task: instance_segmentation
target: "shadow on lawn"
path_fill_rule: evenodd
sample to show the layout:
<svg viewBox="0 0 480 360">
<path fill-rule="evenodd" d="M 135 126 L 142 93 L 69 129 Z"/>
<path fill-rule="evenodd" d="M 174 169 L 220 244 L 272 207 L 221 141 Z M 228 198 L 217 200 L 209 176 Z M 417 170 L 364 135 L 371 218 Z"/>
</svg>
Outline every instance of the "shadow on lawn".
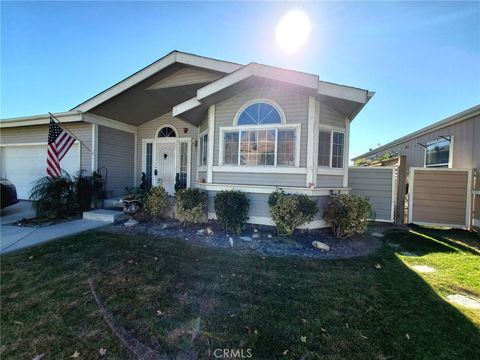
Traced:
<svg viewBox="0 0 480 360">
<path fill-rule="evenodd" d="M 118 322 L 144 344 L 174 360 L 179 354 L 192 350 L 198 359 L 214 359 L 213 352 L 218 349 L 251 349 L 253 359 L 430 359 L 480 359 L 480 334 L 477 326 L 437 295 L 427 283 L 398 259 L 393 249 L 386 246 L 372 256 L 345 260 L 313 260 L 294 257 L 281 258 L 239 255 L 236 251 L 194 247 L 180 240 L 146 236 L 121 235 L 102 232 L 88 232 L 70 238 L 2 257 L 1 356 L 7 358 L 33 358 L 36 354 L 45 353 L 48 358 L 68 358 L 76 349 L 88 359 L 97 356 L 99 347 L 108 348 L 109 358 L 125 358 L 117 339 L 104 324 L 85 285 L 86 279 L 94 276 L 98 281 L 98 290 L 106 306 Z M 455 251 L 434 241 L 433 249 Z M 411 241 L 428 248 L 420 235 Z M 198 322 L 198 334 L 192 342 L 193 329 Z M 88 336 L 96 331 L 102 334 L 100 338 Z"/>
</svg>

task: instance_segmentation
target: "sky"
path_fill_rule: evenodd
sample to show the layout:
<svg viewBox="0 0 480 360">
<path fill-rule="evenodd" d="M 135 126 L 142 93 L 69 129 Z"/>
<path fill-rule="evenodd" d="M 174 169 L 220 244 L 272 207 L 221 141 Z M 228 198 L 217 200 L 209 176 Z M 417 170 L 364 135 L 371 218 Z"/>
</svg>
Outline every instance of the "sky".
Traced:
<svg viewBox="0 0 480 360">
<path fill-rule="evenodd" d="M 480 103 L 480 2 L 455 2 L 1 2 L 1 47 L 0 118 L 5 118 L 66 111 L 174 50 L 178 50 L 245 64 L 255 62 L 289 68 L 319 75 L 321 80 L 368 89 L 377 93 L 351 124 L 350 158 Z M 312 27 L 309 38 L 301 49 L 293 54 L 284 52 L 275 41 L 276 26 L 284 14 L 295 9 L 303 10 L 309 17 Z"/>
</svg>

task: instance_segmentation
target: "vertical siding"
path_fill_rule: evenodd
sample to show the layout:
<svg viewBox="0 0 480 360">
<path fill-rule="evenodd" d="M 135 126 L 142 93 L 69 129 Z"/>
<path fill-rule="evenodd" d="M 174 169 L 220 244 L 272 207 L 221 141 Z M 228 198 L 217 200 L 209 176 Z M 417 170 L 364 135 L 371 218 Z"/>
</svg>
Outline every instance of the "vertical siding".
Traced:
<svg viewBox="0 0 480 360">
<path fill-rule="evenodd" d="M 48 124 L 43 125 L 26 126 L 10 128 L 1 128 L 0 135 L 0 144 L 6 144 L 33 143 L 47 143 L 48 137 Z M 81 146 L 81 169 L 85 169 L 87 174 L 91 174 L 92 162 L 92 154 L 88 149 L 92 150 L 92 124 L 84 122 L 77 122 L 73 123 L 69 123 L 61 124 L 61 126 L 68 130 L 79 139 L 84 146 Z"/>
<path fill-rule="evenodd" d="M 480 168 L 480 115 L 447 127 L 437 130 L 431 132 L 394 146 L 377 153 L 378 156 L 394 151 L 399 153 L 399 155 L 406 155 L 407 159 L 407 169 L 410 167 L 424 167 L 425 148 L 420 143 L 424 145 L 429 142 L 436 139 L 441 136 L 454 136 L 452 166 L 454 168 L 465 168 L 467 169 Z"/>
<path fill-rule="evenodd" d="M 149 139 L 157 137 L 157 132 L 159 128 L 165 125 L 170 125 L 175 127 L 178 133 L 179 138 L 186 138 L 190 137 L 192 140 L 197 140 L 198 136 L 198 127 L 197 127 L 178 118 L 172 117 L 171 113 L 167 113 L 138 127 L 137 138 L 137 175 L 138 181 L 140 181 L 142 170 L 142 161 L 144 156 L 143 152 L 142 139 Z M 197 150 L 192 141 L 191 168 L 191 181 L 192 185 L 196 178 L 197 156 Z M 182 130 L 185 128 L 187 129 L 187 134 Z"/>
<path fill-rule="evenodd" d="M 468 172 L 464 171 L 419 170 L 415 170 L 414 175 L 412 214 L 412 222 L 424 222 L 438 224 L 465 225 L 467 192 Z"/>
<path fill-rule="evenodd" d="M 108 170 L 106 187 L 107 191 L 107 196 L 118 196 L 125 193 L 125 187 L 133 186 L 135 173 L 134 168 L 135 134 L 118 130 L 102 126 L 98 126 L 98 168 L 104 167 Z"/>
<path fill-rule="evenodd" d="M 263 98 L 271 100 L 277 103 L 282 109 L 285 114 L 287 124 L 301 124 L 300 149 L 300 167 L 306 167 L 307 137 L 308 105 L 308 96 L 283 90 L 269 86 L 257 86 L 229 98 L 221 102 L 216 105 L 215 122 L 214 164 L 215 167 L 219 162 L 219 127 L 233 126 L 235 116 L 239 109 L 247 102 L 257 98 Z M 265 176 L 270 177 L 267 173 Z"/>
<path fill-rule="evenodd" d="M 348 186 L 352 189 L 349 193 L 357 195 L 366 196 L 371 204 L 375 213 L 375 218 L 379 220 L 391 220 L 392 198 L 392 179 L 393 173 L 392 169 L 384 168 L 370 168 L 358 167 L 358 168 L 349 168 L 349 182 Z"/>
</svg>

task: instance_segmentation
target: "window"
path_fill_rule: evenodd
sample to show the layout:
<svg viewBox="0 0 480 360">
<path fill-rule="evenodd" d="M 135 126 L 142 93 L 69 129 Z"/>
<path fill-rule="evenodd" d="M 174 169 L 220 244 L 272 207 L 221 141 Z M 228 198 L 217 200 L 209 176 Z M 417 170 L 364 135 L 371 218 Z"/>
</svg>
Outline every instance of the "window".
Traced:
<svg viewBox="0 0 480 360">
<path fill-rule="evenodd" d="M 207 132 L 200 135 L 199 148 L 200 146 L 200 166 L 207 166 L 208 154 L 208 132 Z"/>
<path fill-rule="evenodd" d="M 153 144 L 151 143 L 146 143 L 146 161 L 145 166 L 146 180 L 149 188 L 152 184 L 152 156 Z"/>
<path fill-rule="evenodd" d="M 235 132 L 225 132 L 223 137 L 224 141 L 224 150 L 223 165 L 238 165 L 239 143 L 239 132 L 237 131 Z"/>
<path fill-rule="evenodd" d="M 166 126 L 166 127 L 161 128 L 159 132 L 158 133 L 158 137 L 176 137 L 176 133 L 174 129 L 170 127 Z"/>
<path fill-rule="evenodd" d="M 339 168 L 344 168 L 344 158 L 345 136 L 343 132 L 332 130 L 327 130 L 323 129 L 319 131 L 318 156 L 318 166 L 324 167 Z"/>
<path fill-rule="evenodd" d="M 279 111 L 272 105 L 268 103 L 264 102 L 257 102 L 246 107 L 240 114 L 237 120 L 236 125 L 250 125 L 273 124 L 277 124 L 282 123 L 282 118 Z"/>
<path fill-rule="evenodd" d="M 180 165 L 179 178 L 180 184 L 182 188 L 186 188 L 187 186 L 188 164 L 188 143 L 186 142 L 181 142 L 180 145 Z"/>
<path fill-rule="evenodd" d="M 448 167 L 450 160 L 450 152 L 451 136 L 442 137 L 426 145 L 425 164 L 426 167 Z"/>
</svg>

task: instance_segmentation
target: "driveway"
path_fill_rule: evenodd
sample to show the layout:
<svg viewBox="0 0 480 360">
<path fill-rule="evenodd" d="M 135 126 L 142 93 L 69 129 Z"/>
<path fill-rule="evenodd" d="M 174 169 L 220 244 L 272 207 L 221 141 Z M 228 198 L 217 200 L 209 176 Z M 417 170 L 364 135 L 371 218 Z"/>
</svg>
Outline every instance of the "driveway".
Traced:
<svg viewBox="0 0 480 360">
<path fill-rule="evenodd" d="M 17 204 L 2 210 L 0 215 L 0 254 L 3 254 L 39 244 L 66 236 L 73 235 L 84 231 L 101 227 L 107 225 L 108 223 L 100 221 L 80 219 L 76 220 L 48 226 L 39 226 L 29 227 L 15 225 L 16 221 L 25 218 L 33 218 L 35 214 L 29 201 L 22 201 Z"/>
</svg>

